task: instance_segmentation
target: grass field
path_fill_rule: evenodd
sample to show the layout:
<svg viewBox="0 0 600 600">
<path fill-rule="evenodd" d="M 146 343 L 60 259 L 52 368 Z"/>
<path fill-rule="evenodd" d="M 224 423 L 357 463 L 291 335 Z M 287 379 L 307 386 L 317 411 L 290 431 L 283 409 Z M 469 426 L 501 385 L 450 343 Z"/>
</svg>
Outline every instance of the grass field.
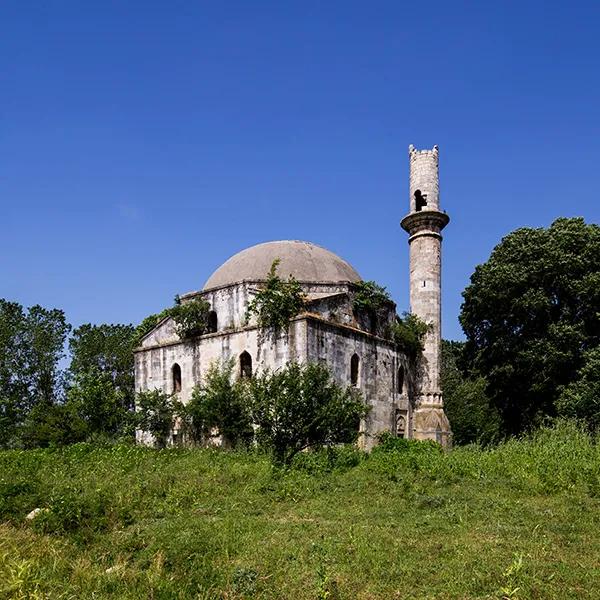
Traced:
<svg viewBox="0 0 600 600">
<path fill-rule="evenodd" d="M 513 441 L 494 449 L 460 448 L 445 454 L 432 445 L 415 443 L 403 448 L 378 451 L 367 457 L 351 449 L 300 456 L 291 470 L 276 469 L 264 455 L 203 450 L 156 450 L 126 446 L 102 447 L 79 445 L 62 450 L 0 451 L 0 598 L 240 598 L 330 599 L 355 598 L 532 598 L 547 599 L 600 598 L 600 446 L 570 425 L 563 424 L 527 440 Z M 35 508 L 43 509 L 34 520 L 24 519 Z"/>
</svg>

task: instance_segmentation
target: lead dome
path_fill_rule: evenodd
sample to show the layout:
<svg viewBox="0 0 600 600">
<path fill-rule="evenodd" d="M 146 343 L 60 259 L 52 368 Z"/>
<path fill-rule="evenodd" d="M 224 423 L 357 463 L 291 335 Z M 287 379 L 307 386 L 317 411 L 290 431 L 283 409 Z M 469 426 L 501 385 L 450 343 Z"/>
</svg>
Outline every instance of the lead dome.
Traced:
<svg viewBox="0 0 600 600">
<path fill-rule="evenodd" d="M 262 243 L 243 250 L 230 258 L 211 275 L 204 285 L 204 290 L 225 286 L 247 280 L 251 281 L 264 280 L 274 260 L 279 259 L 278 274 L 283 277 L 292 276 L 299 281 L 309 283 L 332 282 L 356 282 L 361 280 L 360 276 L 350 264 L 329 250 L 308 242 L 292 240 L 285 240 Z"/>
</svg>

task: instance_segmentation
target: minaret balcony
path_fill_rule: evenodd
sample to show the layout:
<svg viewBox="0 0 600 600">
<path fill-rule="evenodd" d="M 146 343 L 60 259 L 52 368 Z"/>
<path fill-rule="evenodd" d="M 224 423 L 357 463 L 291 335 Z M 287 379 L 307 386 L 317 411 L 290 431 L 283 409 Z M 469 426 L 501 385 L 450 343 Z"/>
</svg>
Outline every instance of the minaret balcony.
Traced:
<svg viewBox="0 0 600 600">
<path fill-rule="evenodd" d="M 444 212 L 436 210 L 423 210 L 413 212 L 404 217 L 401 222 L 401 227 L 405 230 L 412 236 L 421 233 L 439 235 L 440 231 L 448 224 L 450 220 L 448 215 Z"/>
</svg>

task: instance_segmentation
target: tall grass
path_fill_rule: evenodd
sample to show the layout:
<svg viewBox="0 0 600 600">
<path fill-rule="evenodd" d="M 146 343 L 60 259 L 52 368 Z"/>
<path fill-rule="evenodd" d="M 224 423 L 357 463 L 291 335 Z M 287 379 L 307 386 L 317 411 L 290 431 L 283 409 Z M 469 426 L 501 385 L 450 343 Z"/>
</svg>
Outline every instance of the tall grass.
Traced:
<svg viewBox="0 0 600 600">
<path fill-rule="evenodd" d="M 350 447 L 300 454 L 288 470 L 274 467 L 267 455 L 184 449 L 154 450 L 140 447 L 76 445 L 65 449 L 0 452 L 0 598 L 477 598 L 600 598 L 600 500 L 600 447 L 595 439 L 572 423 L 560 422 L 529 437 L 490 448 L 464 447 L 445 453 L 433 444 L 388 439 L 368 456 Z M 34 508 L 42 509 L 33 520 L 24 518 Z"/>
</svg>

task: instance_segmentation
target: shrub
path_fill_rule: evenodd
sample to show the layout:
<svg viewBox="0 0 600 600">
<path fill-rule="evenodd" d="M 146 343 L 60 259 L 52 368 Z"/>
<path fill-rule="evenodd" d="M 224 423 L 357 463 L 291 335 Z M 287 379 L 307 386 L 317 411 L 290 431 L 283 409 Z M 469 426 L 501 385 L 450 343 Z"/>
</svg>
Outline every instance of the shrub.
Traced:
<svg viewBox="0 0 600 600">
<path fill-rule="evenodd" d="M 299 452 L 306 449 L 356 442 L 360 419 L 366 415 L 368 410 L 357 391 L 350 387 L 344 388 L 333 381 L 330 372 L 324 365 L 311 363 L 305 365 L 290 363 L 282 370 L 272 373 L 268 371 L 251 380 L 250 385 L 252 420 L 256 427 L 257 444 L 271 451 L 278 462 L 288 463 Z"/>
<path fill-rule="evenodd" d="M 169 315 L 174 319 L 176 332 L 182 339 L 186 339 L 201 335 L 207 332 L 208 328 L 208 317 L 210 309 L 210 304 L 205 300 L 201 298 L 196 298 L 185 303 L 177 304 L 169 310 Z"/>
<path fill-rule="evenodd" d="M 397 317 L 391 325 L 389 333 L 389 338 L 400 348 L 411 356 L 416 357 L 423 349 L 423 338 L 430 329 L 430 325 L 427 324 L 414 314 L 405 313 L 403 318 Z"/>
<path fill-rule="evenodd" d="M 246 318 L 249 319 L 252 315 L 256 315 L 258 325 L 261 329 L 270 330 L 274 335 L 288 327 L 290 320 L 300 313 L 305 308 L 306 298 L 299 283 L 290 275 L 286 281 L 277 274 L 277 270 L 280 260 L 276 259 L 272 264 L 264 287 L 257 292 L 247 309 Z"/>
<path fill-rule="evenodd" d="M 166 394 L 160 390 L 156 389 L 152 390 L 140 392 L 136 395 L 137 422 L 138 426 L 144 431 L 151 433 L 154 437 L 156 446 L 160 448 L 166 447 L 167 442 L 173 423 L 176 411 L 176 405 L 171 395 Z"/>
<path fill-rule="evenodd" d="M 215 363 L 209 368 L 203 385 L 195 388 L 190 401 L 182 410 L 185 423 L 192 439 L 197 442 L 205 441 L 214 429 L 222 438 L 224 445 L 228 447 L 235 447 L 241 445 L 246 445 L 251 441 L 253 434 L 245 391 L 245 387 L 242 380 L 234 380 L 233 375 L 234 363 L 232 359 L 222 365 Z"/>
</svg>

